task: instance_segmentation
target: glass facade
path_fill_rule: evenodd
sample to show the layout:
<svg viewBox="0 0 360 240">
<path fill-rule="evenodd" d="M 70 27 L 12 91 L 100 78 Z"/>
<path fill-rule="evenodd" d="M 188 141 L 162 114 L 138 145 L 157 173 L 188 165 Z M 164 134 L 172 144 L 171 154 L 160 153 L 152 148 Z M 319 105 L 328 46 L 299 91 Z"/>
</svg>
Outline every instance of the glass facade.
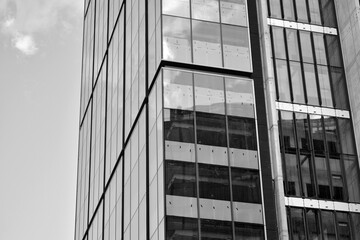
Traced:
<svg viewBox="0 0 360 240">
<path fill-rule="evenodd" d="M 342 54 L 337 27 L 334 0 L 269 0 L 265 1 L 235 0 L 85 0 L 82 75 L 79 132 L 79 143 L 75 240 L 137 240 L 214 239 L 255 240 L 278 239 L 281 232 L 274 194 L 276 190 L 274 169 L 279 167 L 283 172 L 283 206 L 289 239 L 356 239 L 360 223 L 360 193 L 359 166 L 346 84 L 346 70 L 343 65 Z M 276 118 L 280 165 L 274 167 L 269 122 L 273 114 Z M 270 109 L 265 78 L 273 68 L 274 78 L 274 97 L 276 109 Z M 264 60 L 263 51 L 267 46 L 271 48 L 271 59 Z M 264 3 L 268 12 L 267 16 L 260 15 Z M 269 26 L 262 26 L 265 17 Z M 268 38 L 263 28 L 270 30 Z M 268 60 L 272 68 L 265 68 Z"/>
</svg>

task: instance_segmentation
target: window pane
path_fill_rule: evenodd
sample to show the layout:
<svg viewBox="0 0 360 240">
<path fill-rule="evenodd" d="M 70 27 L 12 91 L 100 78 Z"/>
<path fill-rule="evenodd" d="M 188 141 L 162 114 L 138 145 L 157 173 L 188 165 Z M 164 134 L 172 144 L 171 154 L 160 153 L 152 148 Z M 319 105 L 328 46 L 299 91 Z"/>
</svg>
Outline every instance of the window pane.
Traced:
<svg viewBox="0 0 360 240">
<path fill-rule="evenodd" d="M 196 180 L 195 163 L 188 163 L 177 161 L 166 161 L 166 194 L 169 195 L 183 196 L 192 197 L 196 197 Z"/>
<path fill-rule="evenodd" d="M 321 116 L 317 115 L 310 115 L 310 120 L 311 130 L 313 141 L 313 147 L 316 155 L 324 155 L 325 151 L 324 142 L 323 128 Z"/>
<path fill-rule="evenodd" d="M 212 75 L 198 74 L 194 74 L 195 96 L 195 107 L 196 111 L 206 112 L 210 113 L 225 114 L 225 107 L 224 86 L 224 81 L 223 77 L 216 76 Z"/>
<path fill-rule="evenodd" d="M 355 145 L 354 134 L 350 119 L 348 119 L 338 118 L 339 130 L 340 139 L 342 151 L 343 154 L 355 155 L 356 154 Z"/>
<path fill-rule="evenodd" d="M 294 9 L 293 0 L 283 0 L 283 5 L 284 19 L 289 20 L 295 20 L 295 16 Z"/>
<path fill-rule="evenodd" d="M 192 18 L 195 19 L 219 22 L 219 1 L 217 0 L 193 0 L 191 1 L 192 9 Z"/>
<path fill-rule="evenodd" d="M 325 157 L 315 157 L 315 163 L 316 173 L 318 188 L 319 198 L 326 199 L 331 199 L 330 186 L 328 172 L 328 168 L 327 164 L 326 159 Z"/>
<path fill-rule="evenodd" d="M 304 0 L 297 0 L 295 1 L 296 5 L 297 15 L 297 20 L 300 22 L 306 22 L 307 24 L 308 20 L 307 10 L 306 1 Z"/>
<path fill-rule="evenodd" d="M 235 240 L 250 240 L 248 239 L 255 240 L 264 240 L 264 227 L 260 225 L 248 224 L 235 222 Z"/>
<path fill-rule="evenodd" d="M 281 101 L 290 102 L 290 91 L 287 63 L 285 60 L 276 60 L 276 75 L 278 91 L 278 99 Z"/>
<path fill-rule="evenodd" d="M 309 32 L 303 31 L 299 31 L 300 37 L 301 48 L 302 58 L 304 62 L 313 63 L 313 55 L 311 39 L 311 33 Z"/>
<path fill-rule="evenodd" d="M 301 66 L 299 62 L 294 62 L 290 61 L 290 72 L 292 85 L 293 93 L 293 99 L 294 103 L 300 103 L 305 104 L 304 90 L 303 83 L 303 78 Z"/>
<path fill-rule="evenodd" d="M 350 227 L 349 217 L 347 213 L 337 212 L 336 213 L 337 223 L 339 232 L 338 234 L 338 238 L 342 240 L 351 240 Z"/>
<path fill-rule="evenodd" d="M 328 151 L 330 156 L 333 157 L 339 158 L 341 152 L 340 151 L 340 146 L 338 133 L 337 129 L 337 125 L 335 119 L 336 118 L 324 116 L 324 121 L 325 133 Z"/>
<path fill-rule="evenodd" d="M 257 150 L 257 139 L 256 132 L 255 119 L 244 118 L 232 116 L 228 116 L 229 141 L 229 147 L 231 148 L 244 149 L 253 150 Z"/>
<path fill-rule="evenodd" d="M 181 110 L 168 109 L 164 109 L 164 130 L 165 140 L 175 141 L 182 142 L 194 143 L 194 116 L 193 112 Z"/>
<path fill-rule="evenodd" d="M 346 198 L 344 186 L 343 177 L 341 169 L 340 160 L 339 158 L 330 158 L 329 160 L 331 175 L 332 184 L 333 188 L 333 194 L 332 198 L 335 200 L 340 201 L 344 201 Z"/>
<path fill-rule="evenodd" d="M 351 213 L 352 227 L 353 240 L 354 238 L 355 240 L 357 236 L 360 236 L 360 214 L 358 213 Z"/>
<path fill-rule="evenodd" d="M 228 25 L 222 25 L 223 48 L 224 54 L 223 52 L 224 60 L 224 67 L 228 68 L 232 68 L 245 71 L 250 71 L 251 69 L 250 49 L 249 45 L 249 41 L 248 28 L 234 26 Z"/>
<path fill-rule="evenodd" d="M 333 103 L 331 89 L 330 82 L 329 71 L 327 66 L 323 66 L 319 65 L 317 66 L 319 82 L 321 98 L 322 102 L 322 106 L 329 107 L 333 107 Z"/>
<path fill-rule="evenodd" d="M 193 41 L 193 49 L 194 63 L 206 65 L 211 66 L 222 67 L 222 61 L 220 31 L 220 24 L 198 21 L 192 21 Z"/>
<path fill-rule="evenodd" d="M 253 86 L 252 81 L 241 79 L 229 78 L 225 78 L 226 98 L 226 105 L 227 115 L 238 116 L 253 118 L 255 117 L 254 108 L 254 101 Z"/>
<path fill-rule="evenodd" d="M 331 84 L 332 86 L 334 99 L 336 108 L 343 109 L 349 109 L 349 105 L 347 97 L 348 97 L 347 91 L 347 87 L 346 85 L 344 72 L 342 68 L 332 67 L 330 67 Z"/>
<path fill-rule="evenodd" d="M 325 46 L 324 39 L 324 35 L 322 34 L 317 33 L 313 33 L 313 37 L 314 43 L 315 52 L 316 60 L 317 64 L 326 65 L 327 65 L 327 60 Z"/>
<path fill-rule="evenodd" d="M 217 221 L 213 220 L 201 219 L 201 240 L 227 240 L 232 239 L 232 231 L 231 222 L 223 221 Z"/>
<path fill-rule="evenodd" d="M 324 26 L 329 27 L 337 27 L 336 20 L 336 16 L 334 4 L 334 0 L 320 0 L 321 7 L 322 11 L 323 22 Z"/>
<path fill-rule="evenodd" d="M 196 112 L 196 121 L 197 127 L 196 131 L 197 135 L 197 143 L 200 144 L 227 147 L 226 141 L 225 120 L 225 115 L 212 114 L 208 113 Z"/>
<path fill-rule="evenodd" d="M 275 58 L 280 59 L 286 59 L 286 54 L 284 36 L 284 28 L 272 27 L 273 40 L 274 48 L 274 52 Z"/>
<path fill-rule="evenodd" d="M 260 182 L 259 176 L 259 172 L 255 170 L 251 170 L 238 168 L 231 168 L 232 182 L 233 197 L 233 201 L 240 202 L 257 203 L 261 203 Z"/>
<path fill-rule="evenodd" d="M 304 64 L 304 70 L 306 87 L 307 95 L 307 103 L 310 105 L 319 105 L 319 101 L 318 96 L 316 78 L 315 73 L 315 69 L 313 64 Z"/>
<path fill-rule="evenodd" d="M 301 240 L 306 239 L 304 223 L 304 214 L 302 209 L 290 208 L 290 215 L 291 217 L 290 222 L 291 220 L 292 238 L 294 240 Z"/>
<path fill-rule="evenodd" d="M 185 17 L 189 18 L 190 16 L 190 11 L 189 0 L 164 0 L 162 1 L 163 5 L 162 8 L 163 14 Z"/>
<path fill-rule="evenodd" d="M 306 209 L 306 215 L 308 231 L 309 236 L 309 240 L 312 240 L 321 239 L 320 232 L 319 220 L 318 216 L 318 212 L 315 210 Z"/>
<path fill-rule="evenodd" d="M 326 45 L 328 56 L 329 65 L 335 67 L 342 67 L 342 61 L 340 45 L 339 41 L 338 36 L 334 36 L 330 35 L 326 34 L 328 35 L 325 35 Z"/>
<path fill-rule="evenodd" d="M 316 195 L 315 186 L 312 175 L 313 176 L 314 175 L 312 165 L 312 157 L 309 153 L 309 155 L 300 155 L 301 175 L 303 190 L 303 196 L 308 197 L 315 197 Z"/>
<path fill-rule="evenodd" d="M 198 221 L 197 219 L 189 218 L 176 217 L 172 216 L 167 216 L 166 221 L 166 239 L 169 240 L 177 239 L 186 240 L 197 240 L 198 238 Z"/>
<path fill-rule="evenodd" d="M 191 62 L 191 58 L 190 27 L 190 20 L 181 18 L 167 16 L 163 16 L 163 49 L 164 59 L 185 62 Z"/>
<path fill-rule="evenodd" d="M 322 225 L 322 230 L 323 236 L 325 240 L 333 240 L 337 239 L 336 236 L 335 230 L 336 226 L 335 225 L 334 216 L 332 212 L 326 211 L 321 211 Z"/>
<path fill-rule="evenodd" d="M 199 164 L 199 190 L 200 198 L 223 200 L 230 201 L 230 196 L 229 175 L 229 167 L 224 167 L 213 165 Z"/>
<path fill-rule="evenodd" d="M 166 70 L 166 68 L 163 72 L 164 84 L 164 108 L 170 108 L 188 110 L 193 110 L 193 85 L 192 74 L 187 72 L 171 70 Z"/>
<path fill-rule="evenodd" d="M 293 118 L 293 113 L 291 112 L 282 111 L 281 114 L 281 130 L 283 141 L 284 149 L 286 153 L 296 153 L 296 147 L 295 132 Z"/>
<path fill-rule="evenodd" d="M 298 149 L 299 149 L 301 153 L 306 153 L 310 152 L 310 137 L 309 122 L 307 116 L 307 114 L 296 113 L 295 115 L 296 117 L 296 127 L 297 133 Z"/>
<path fill-rule="evenodd" d="M 312 25 L 313 24 L 321 25 L 321 16 L 320 12 L 319 1 L 317 0 L 308 0 L 310 12 L 310 17 Z"/>
<path fill-rule="evenodd" d="M 232 24 L 235 25 L 246 26 L 248 25 L 247 20 L 247 16 L 246 12 L 247 12 L 246 4 L 245 0 L 220 0 L 221 15 L 221 19 L 222 23 Z"/>
<path fill-rule="evenodd" d="M 284 160 L 286 168 L 286 193 L 284 193 L 288 196 L 296 196 L 301 197 L 299 176 L 297 158 L 295 154 L 285 154 L 285 160 Z"/>
<path fill-rule="evenodd" d="M 354 202 L 359 203 L 360 201 L 360 192 L 359 175 L 359 171 L 358 164 L 356 156 L 343 156 L 344 165 L 346 180 L 347 178 L 347 187 L 349 199 L 350 202 Z"/>
<path fill-rule="evenodd" d="M 288 49 L 289 60 L 300 61 L 300 56 L 298 40 L 297 30 L 290 29 L 286 29 L 286 37 L 287 41 Z"/>
</svg>

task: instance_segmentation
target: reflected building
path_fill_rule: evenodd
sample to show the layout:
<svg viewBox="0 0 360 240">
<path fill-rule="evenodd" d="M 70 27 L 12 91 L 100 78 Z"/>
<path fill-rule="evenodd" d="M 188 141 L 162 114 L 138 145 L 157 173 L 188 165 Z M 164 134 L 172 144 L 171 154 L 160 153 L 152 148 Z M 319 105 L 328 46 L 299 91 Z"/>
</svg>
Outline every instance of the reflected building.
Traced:
<svg viewBox="0 0 360 240">
<path fill-rule="evenodd" d="M 356 97 L 360 89 L 358 65 L 360 61 L 360 22 L 355 20 L 359 10 L 359 2 L 354 0 L 170 0 L 85 0 L 83 53 L 76 214 L 75 240 L 123 240 L 252 239 L 357 239 L 360 227 L 360 188 L 358 152 L 356 142 L 360 140 L 360 98 Z"/>
</svg>

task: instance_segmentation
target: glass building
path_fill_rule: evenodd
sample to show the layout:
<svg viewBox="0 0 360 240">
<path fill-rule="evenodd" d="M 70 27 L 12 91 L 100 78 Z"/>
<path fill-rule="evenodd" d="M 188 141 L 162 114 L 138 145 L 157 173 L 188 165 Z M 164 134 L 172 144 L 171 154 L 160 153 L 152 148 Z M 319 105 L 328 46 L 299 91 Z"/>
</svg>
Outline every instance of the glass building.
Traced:
<svg viewBox="0 0 360 240">
<path fill-rule="evenodd" d="M 357 144 L 360 140 L 360 83 L 360 23 L 358 19 L 360 8 L 357 0 L 85 0 L 79 142 L 75 240 L 206 240 L 339 239 L 357 240 L 360 233 L 360 199 L 359 154 Z"/>
</svg>

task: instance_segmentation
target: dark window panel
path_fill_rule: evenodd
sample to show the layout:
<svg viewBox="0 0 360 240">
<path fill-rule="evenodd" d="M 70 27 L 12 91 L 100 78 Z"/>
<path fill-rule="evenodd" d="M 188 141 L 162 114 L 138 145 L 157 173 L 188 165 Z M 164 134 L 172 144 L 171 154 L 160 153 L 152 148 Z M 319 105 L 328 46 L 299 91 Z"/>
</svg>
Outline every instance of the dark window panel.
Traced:
<svg viewBox="0 0 360 240">
<path fill-rule="evenodd" d="M 229 146 L 232 148 L 255 150 L 257 149 L 257 141 L 256 132 L 255 119 L 238 117 L 232 116 L 228 116 L 228 120 L 229 142 Z"/>
<path fill-rule="evenodd" d="M 231 222 L 225 221 L 209 220 L 205 219 L 201 219 L 201 240 L 229 240 L 233 239 L 232 236 L 232 226 Z"/>
<path fill-rule="evenodd" d="M 349 201 L 359 203 L 360 201 L 360 193 L 359 174 L 359 170 L 357 158 L 356 156 L 344 155 L 343 158 L 345 172 L 345 176 L 347 180 L 347 186 Z"/>
<path fill-rule="evenodd" d="M 329 161 L 330 168 L 331 174 L 331 178 L 333 189 L 333 193 L 332 197 L 334 200 L 341 201 L 345 201 L 346 199 L 344 184 L 344 181 L 341 169 L 341 166 L 340 159 L 334 158 L 330 158 Z"/>
<path fill-rule="evenodd" d="M 175 141 L 182 142 L 194 143 L 194 113 L 190 111 L 170 109 L 164 109 L 164 132 L 165 140 Z"/>
<path fill-rule="evenodd" d="M 355 240 L 359 235 L 360 237 L 360 214 L 358 213 L 351 213 L 352 232 L 353 240 Z"/>
<path fill-rule="evenodd" d="M 309 239 L 313 240 L 317 239 L 321 239 L 319 221 L 318 211 L 316 210 L 306 209 L 306 216 L 308 233 Z"/>
<path fill-rule="evenodd" d="M 200 144 L 227 147 L 226 140 L 226 126 L 225 128 L 226 122 L 224 115 L 213 114 L 200 112 L 196 112 L 196 121 L 197 127 L 196 131 L 197 135 L 197 143 Z"/>
<path fill-rule="evenodd" d="M 298 148 L 301 153 L 308 153 L 311 151 L 310 142 L 310 133 L 308 116 L 307 114 L 297 113 L 295 115 L 296 119 L 296 123 L 297 139 Z"/>
<path fill-rule="evenodd" d="M 296 196 L 301 197 L 301 192 L 300 181 L 298 163 L 296 154 L 285 154 L 284 157 L 285 157 L 284 161 L 286 168 L 286 193 L 284 193 L 288 196 Z"/>
<path fill-rule="evenodd" d="M 304 222 L 304 214 L 302 209 L 294 208 L 289 208 L 289 212 L 290 214 L 289 219 L 291 228 L 291 239 L 296 240 L 301 240 L 306 239 L 306 236 Z"/>
<path fill-rule="evenodd" d="M 318 189 L 318 197 L 322 199 L 331 199 L 330 181 L 328 173 L 328 167 L 327 162 L 325 157 L 315 157 L 315 164 L 317 181 Z"/>
<path fill-rule="evenodd" d="M 173 240 L 177 239 L 182 240 L 198 240 L 198 220 L 194 218 L 185 218 L 181 217 L 167 216 L 166 221 L 166 239 L 169 240 Z"/>
<path fill-rule="evenodd" d="M 248 239 L 255 240 L 264 240 L 264 227 L 261 225 L 250 224 L 242 223 L 235 222 L 235 240 L 250 240 Z"/>
<path fill-rule="evenodd" d="M 315 186 L 313 178 L 314 173 L 312 169 L 312 156 L 310 155 L 300 155 L 300 163 L 301 175 L 303 192 L 303 196 L 312 198 L 316 196 Z"/>
<path fill-rule="evenodd" d="M 325 211 L 321 211 L 322 226 L 322 230 L 323 238 L 326 239 L 332 240 L 333 239 L 337 239 L 336 236 L 336 228 L 335 223 L 334 216 L 333 212 Z"/>
<path fill-rule="evenodd" d="M 341 50 L 338 36 L 329 35 L 325 35 L 325 39 L 328 56 L 328 64 L 333 67 L 343 67 L 342 62 Z"/>
<path fill-rule="evenodd" d="M 165 184 L 166 190 L 166 194 L 171 195 L 191 197 L 196 197 L 196 171 L 194 163 L 189 163 L 177 161 L 166 161 L 166 186 Z"/>
<path fill-rule="evenodd" d="M 327 149 L 327 150 L 329 153 L 330 157 L 332 157 L 339 158 L 341 153 L 337 125 L 336 120 L 334 117 L 330 117 L 324 116 L 324 125 Z"/>
<path fill-rule="evenodd" d="M 278 98 L 280 101 L 289 102 L 291 101 L 290 92 L 289 78 L 288 71 L 287 61 L 285 60 L 275 60 L 276 66 L 276 73 L 277 77 L 276 78 L 277 82 L 278 94 Z"/>
<path fill-rule="evenodd" d="M 322 15 L 323 21 L 323 25 L 327 27 L 337 27 L 336 21 L 336 17 L 334 4 L 334 0 L 320 0 L 320 3 Z"/>
<path fill-rule="evenodd" d="M 314 46 L 316 61 L 317 64 L 326 65 L 327 65 L 327 61 L 325 45 L 324 38 L 324 34 L 314 32 L 313 35 Z"/>
<path fill-rule="evenodd" d="M 351 238 L 351 234 L 349 217 L 348 213 L 340 212 L 336 212 L 337 225 L 338 233 L 338 239 L 345 240 L 350 240 Z"/>
<path fill-rule="evenodd" d="M 322 106 L 327 107 L 332 107 L 334 106 L 333 101 L 331 88 L 330 81 L 329 70 L 327 66 L 317 65 L 317 69 L 319 82 L 319 86 L 320 90 Z"/>
<path fill-rule="evenodd" d="M 284 149 L 286 153 L 296 153 L 296 146 L 295 131 L 293 119 L 293 113 L 291 112 L 282 111 L 281 114 L 281 125 L 283 144 Z"/>
<path fill-rule="evenodd" d="M 344 109 L 348 110 L 349 108 L 348 98 L 347 89 L 344 72 L 342 68 L 334 67 L 330 67 L 330 73 L 332 89 L 333 89 L 334 103 L 335 107 L 339 109 Z"/>
<path fill-rule="evenodd" d="M 229 170 L 227 167 L 223 167 L 214 165 L 199 164 L 199 190 L 200 198 L 223 200 L 230 201 L 230 195 L 229 174 Z"/>
<path fill-rule="evenodd" d="M 232 179 L 233 201 L 240 202 L 257 203 L 261 203 L 260 183 L 259 172 L 256 170 L 252 170 L 237 168 L 231 168 Z"/>
</svg>

